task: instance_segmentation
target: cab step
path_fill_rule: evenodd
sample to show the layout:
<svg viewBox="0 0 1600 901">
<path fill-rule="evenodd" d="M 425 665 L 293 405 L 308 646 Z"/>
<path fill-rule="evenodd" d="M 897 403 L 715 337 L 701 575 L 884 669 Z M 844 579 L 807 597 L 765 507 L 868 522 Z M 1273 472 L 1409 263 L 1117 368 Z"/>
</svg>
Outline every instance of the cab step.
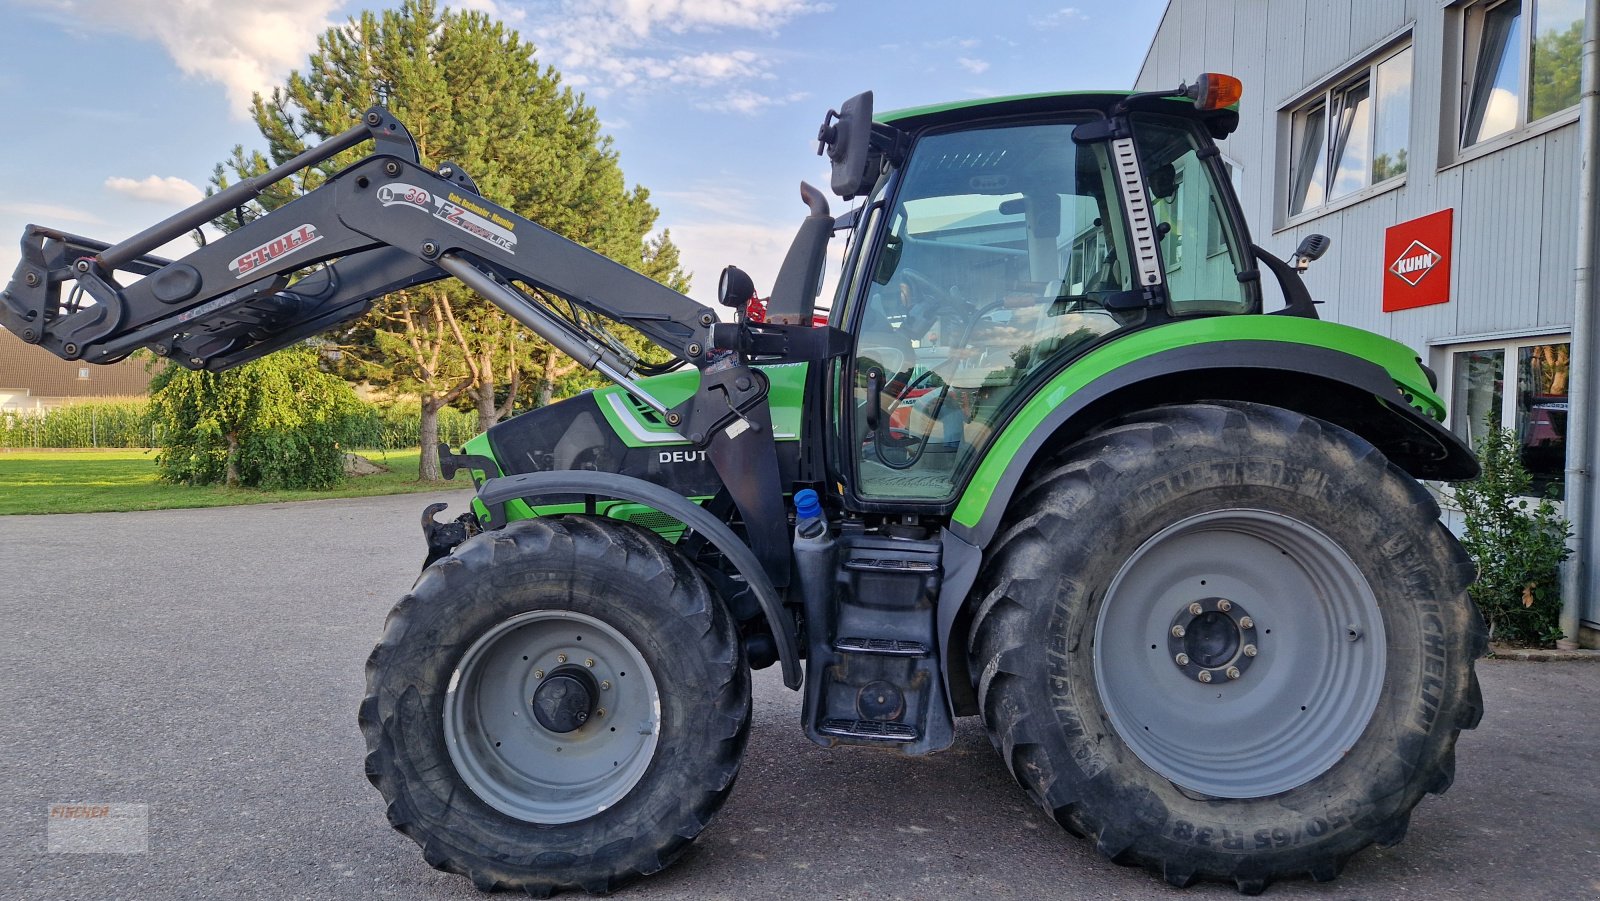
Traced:
<svg viewBox="0 0 1600 901">
<path fill-rule="evenodd" d="M 920 736 L 919 730 L 912 726 L 902 723 L 868 720 L 850 720 L 833 718 L 824 721 L 819 731 L 827 735 L 863 741 L 886 742 L 915 742 Z"/>
<path fill-rule="evenodd" d="M 808 650 L 803 717 L 808 738 L 822 746 L 861 745 L 890 749 L 909 755 L 928 754 L 950 746 L 955 732 L 941 668 L 936 611 L 942 576 L 942 541 L 938 538 L 906 538 L 864 534 L 860 526 L 848 524 L 826 545 L 797 546 L 797 586 L 804 603 Z"/>
<path fill-rule="evenodd" d="M 835 640 L 834 649 L 841 652 L 911 657 L 925 657 L 930 654 L 927 645 L 921 642 L 895 639 L 852 637 L 846 637 Z"/>
</svg>

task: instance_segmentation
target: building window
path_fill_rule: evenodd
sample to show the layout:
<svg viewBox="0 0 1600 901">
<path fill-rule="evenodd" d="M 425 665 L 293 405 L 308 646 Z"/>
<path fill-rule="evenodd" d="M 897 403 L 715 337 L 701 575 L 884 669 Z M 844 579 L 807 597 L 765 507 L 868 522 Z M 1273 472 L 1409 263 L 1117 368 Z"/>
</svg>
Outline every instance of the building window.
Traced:
<svg viewBox="0 0 1600 901">
<path fill-rule="evenodd" d="M 1410 46 L 1388 52 L 1350 74 L 1294 111 L 1291 120 L 1291 153 L 1289 179 L 1289 213 L 1293 215 L 1311 210 L 1360 190 L 1404 175 L 1407 167 L 1411 102 L 1412 52 Z"/>
<path fill-rule="evenodd" d="M 1469 7 L 1465 13 L 1462 91 L 1462 147 L 1468 147 L 1576 106 L 1578 100 L 1584 0 L 1501 0 Z"/>
<path fill-rule="evenodd" d="M 1451 416 L 1453 431 L 1474 444 L 1492 427 L 1514 429 L 1521 445 L 1521 459 L 1534 478 L 1534 492 L 1542 496 L 1550 487 L 1561 485 L 1564 471 L 1568 404 L 1567 389 L 1571 344 L 1564 338 L 1545 337 L 1512 342 L 1478 345 L 1456 349 L 1451 354 L 1452 391 Z M 1511 392 L 1506 390 L 1508 367 L 1514 367 Z"/>
</svg>

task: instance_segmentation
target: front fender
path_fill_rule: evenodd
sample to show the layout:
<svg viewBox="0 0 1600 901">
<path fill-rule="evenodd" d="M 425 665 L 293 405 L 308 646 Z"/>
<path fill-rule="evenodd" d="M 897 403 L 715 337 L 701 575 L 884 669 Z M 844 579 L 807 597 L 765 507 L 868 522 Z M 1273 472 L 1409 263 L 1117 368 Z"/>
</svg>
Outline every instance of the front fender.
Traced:
<svg viewBox="0 0 1600 901">
<path fill-rule="evenodd" d="M 527 473 L 488 479 L 480 488 L 476 498 L 490 513 L 485 528 L 497 528 L 506 524 L 504 503 L 554 495 L 589 495 L 639 503 L 673 517 L 701 535 L 726 556 L 753 591 L 777 642 L 785 686 L 797 690 L 802 682 L 795 630 L 783 608 L 781 599 L 755 554 L 728 526 L 700 506 L 666 488 L 637 478 L 610 472 L 559 470 Z"/>
</svg>

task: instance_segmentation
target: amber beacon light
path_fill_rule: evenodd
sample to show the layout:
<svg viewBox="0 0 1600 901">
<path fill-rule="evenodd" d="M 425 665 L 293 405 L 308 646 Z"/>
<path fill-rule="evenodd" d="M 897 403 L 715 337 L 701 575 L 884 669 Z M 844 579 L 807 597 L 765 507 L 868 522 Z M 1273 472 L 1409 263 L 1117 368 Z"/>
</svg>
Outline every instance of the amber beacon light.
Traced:
<svg viewBox="0 0 1600 901">
<path fill-rule="evenodd" d="M 1231 106 L 1239 101 L 1242 96 L 1242 82 L 1236 77 L 1219 73 L 1203 73 L 1188 87 L 1186 92 L 1194 101 L 1196 108 L 1203 110 L 1218 110 Z"/>
</svg>

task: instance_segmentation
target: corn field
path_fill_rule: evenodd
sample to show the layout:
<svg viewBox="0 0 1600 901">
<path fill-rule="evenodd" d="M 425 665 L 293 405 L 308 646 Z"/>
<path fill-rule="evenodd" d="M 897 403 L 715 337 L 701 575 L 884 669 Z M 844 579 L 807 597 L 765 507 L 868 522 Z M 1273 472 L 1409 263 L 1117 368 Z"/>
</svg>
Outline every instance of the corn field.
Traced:
<svg viewBox="0 0 1600 901">
<path fill-rule="evenodd" d="M 51 449 L 144 448 L 160 446 L 158 427 L 148 416 L 148 404 L 144 399 L 130 398 L 83 403 L 41 411 L 0 411 L 0 449 Z M 420 418 L 414 408 L 407 406 L 381 407 L 369 404 L 361 413 L 346 419 L 343 447 L 365 449 L 398 450 L 419 447 Z M 476 414 L 448 408 L 439 413 L 439 438 L 456 448 L 477 434 Z"/>
</svg>

